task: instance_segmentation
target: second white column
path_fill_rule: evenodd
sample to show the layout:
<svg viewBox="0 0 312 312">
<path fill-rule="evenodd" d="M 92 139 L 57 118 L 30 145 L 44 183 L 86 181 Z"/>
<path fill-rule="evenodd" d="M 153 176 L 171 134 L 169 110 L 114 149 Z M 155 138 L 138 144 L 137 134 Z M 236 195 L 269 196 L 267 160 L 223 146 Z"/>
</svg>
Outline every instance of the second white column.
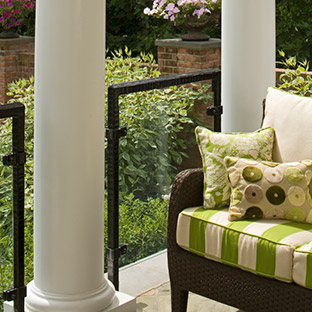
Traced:
<svg viewBox="0 0 312 312">
<path fill-rule="evenodd" d="M 262 112 L 262 101 L 265 97 L 267 88 L 275 85 L 275 0 L 222 0 L 222 102 L 224 113 L 222 119 L 222 131 L 252 131 L 260 127 Z"/>
</svg>

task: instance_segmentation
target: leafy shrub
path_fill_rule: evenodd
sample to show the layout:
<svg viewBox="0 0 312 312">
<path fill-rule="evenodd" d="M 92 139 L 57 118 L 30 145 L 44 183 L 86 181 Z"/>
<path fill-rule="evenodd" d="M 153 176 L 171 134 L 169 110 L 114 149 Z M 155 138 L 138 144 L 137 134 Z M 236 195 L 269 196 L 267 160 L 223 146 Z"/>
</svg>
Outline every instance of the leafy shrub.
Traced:
<svg viewBox="0 0 312 312">
<path fill-rule="evenodd" d="M 294 55 L 299 59 L 305 59 L 303 58 L 312 59 L 312 8 L 310 0 L 303 0 L 299 1 L 295 0 L 276 0 L 276 40 L 277 48 L 284 51 L 289 55 Z M 280 59 L 279 55 L 276 56 Z"/>
<path fill-rule="evenodd" d="M 296 56 L 291 57 L 287 58 L 284 52 L 280 51 L 279 53 L 283 60 L 278 62 L 281 65 L 286 69 L 284 73 L 280 75 L 280 79 L 282 82 L 279 86 L 280 89 L 284 89 L 291 93 L 298 94 L 304 96 L 312 96 L 312 79 L 311 75 L 307 74 L 309 68 L 309 64 L 306 59 L 303 61 L 297 61 Z"/>
<path fill-rule="evenodd" d="M 120 228 L 120 242 L 123 243 L 128 244 L 127 252 L 120 260 L 120 266 L 128 264 L 152 254 L 166 248 L 167 244 L 167 233 L 168 201 L 158 198 L 149 198 L 145 201 L 138 200 L 131 194 L 123 198 L 120 205 L 120 224 L 123 224 Z"/>
<path fill-rule="evenodd" d="M 127 253 L 120 258 L 120 267 L 138 260 L 166 248 L 167 231 L 168 201 L 158 198 L 149 198 L 145 201 L 141 201 L 133 196 L 135 195 L 131 194 L 123 197 L 122 196 L 119 208 L 120 212 L 120 216 L 119 220 L 120 226 L 120 230 L 119 234 L 120 244 L 127 244 Z M 105 243 L 107 243 L 107 226 L 105 226 Z M 105 214 L 105 222 L 107 225 L 107 214 Z M 107 266 L 107 261 L 105 256 L 105 269 Z"/>
<path fill-rule="evenodd" d="M 195 100 L 204 104 L 208 102 L 212 95 L 207 92 L 209 86 L 206 84 L 200 88 L 173 87 L 154 91 L 133 93 L 120 97 L 120 125 L 128 127 L 127 136 L 120 139 L 120 190 L 125 194 L 133 193 L 137 197 L 144 199 L 168 193 L 173 176 L 177 173 L 177 167 L 182 161 L 182 156 L 187 157 L 185 150 L 196 142 L 179 135 L 183 132 L 192 132 L 195 126 L 194 120 L 190 116 Z M 129 50 L 124 53 L 120 51 L 115 53 L 113 59 L 108 61 L 106 67 L 107 85 L 118 82 L 151 78 L 160 75 L 152 55 L 141 55 L 141 58 L 132 58 Z"/>
</svg>

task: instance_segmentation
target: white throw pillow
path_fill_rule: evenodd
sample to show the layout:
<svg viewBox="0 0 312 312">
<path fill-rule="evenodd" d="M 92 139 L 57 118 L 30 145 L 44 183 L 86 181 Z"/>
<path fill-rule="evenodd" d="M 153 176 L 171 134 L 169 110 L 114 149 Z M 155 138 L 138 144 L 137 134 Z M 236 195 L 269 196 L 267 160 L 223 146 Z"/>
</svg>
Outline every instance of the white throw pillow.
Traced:
<svg viewBox="0 0 312 312">
<path fill-rule="evenodd" d="M 312 159 L 312 98 L 295 95 L 272 87 L 270 87 L 267 94 L 265 108 L 265 114 L 262 127 L 272 127 L 275 131 L 275 137 L 273 153 L 273 161 L 280 162 L 289 162 L 307 159 Z"/>
</svg>

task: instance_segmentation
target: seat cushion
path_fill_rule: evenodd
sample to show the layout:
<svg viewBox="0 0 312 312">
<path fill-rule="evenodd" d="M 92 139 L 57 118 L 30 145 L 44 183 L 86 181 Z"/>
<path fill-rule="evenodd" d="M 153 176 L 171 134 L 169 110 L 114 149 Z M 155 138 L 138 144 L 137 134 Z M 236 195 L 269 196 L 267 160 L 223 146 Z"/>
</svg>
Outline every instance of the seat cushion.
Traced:
<svg viewBox="0 0 312 312">
<path fill-rule="evenodd" d="M 294 254 L 293 276 L 293 280 L 298 284 L 307 288 L 308 288 L 312 289 L 312 242 L 305 244 L 295 249 Z"/>
<path fill-rule="evenodd" d="M 298 247 L 312 241 L 312 225 L 307 223 L 301 223 L 283 220 L 277 220 L 265 219 L 257 220 L 253 219 L 236 221 L 232 222 L 228 220 L 228 208 L 224 209 L 212 209 L 208 210 L 201 207 L 187 208 L 179 214 L 176 239 L 179 246 L 193 253 L 213 260 L 241 268 L 254 273 L 288 282 L 293 282 L 293 260 L 294 250 Z"/>
<path fill-rule="evenodd" d="M 312 132 L 312 98 L 296 95 L 270 87 L 267 93 L 263 123 L 263 127 L 272 127 L 275 131 L 275 137 L 273 153 L 273 161 L 280 162 L 289 162 L 307 159 L 312 159 L 312 136 L 310 135 Z"/>
</svg>

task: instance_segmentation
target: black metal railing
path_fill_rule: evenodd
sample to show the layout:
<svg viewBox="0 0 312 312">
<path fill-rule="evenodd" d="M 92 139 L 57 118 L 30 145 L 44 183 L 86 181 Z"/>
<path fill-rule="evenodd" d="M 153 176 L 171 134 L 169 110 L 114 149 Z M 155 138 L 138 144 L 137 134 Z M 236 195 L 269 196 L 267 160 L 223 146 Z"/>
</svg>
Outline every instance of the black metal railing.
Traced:
<svg viewBox="0 0 312 312">
<path fill-rule="evenodd" d="M 6 301 L 10 301 L 14 300 L 14 311 L 20 312 L 24 312 L 24 299 L 26 296 L 26 287 L 24 284 L 24 165 L 26 161 L 26 155 L 24 149 L 25 110 L 24 105 L 17 103 L 0 105 L 0 118 L 13 118 L 12 145 L 12 153 L 3 157 L 3 164 L 6 166 L 13 166 L 13 219 L 14 259 L 14 286 L 3 293 L 3 299 Z"/>
<path fill-rule="evenodd" d="M 212 80 L 212 91 L 214 94 L 214 105 L 207 108 L 207 114 L 214 117 L 214 123 L 216 131 L 220 131 L 221 127 L 221 116 L 222 112 L 221 99 L 221 71 L 218 69 L 209 69 L 196 72 L 166 76 L 155 78 L 137 81 L 122 83 L 111 85 L 108 89 L 108 127 L 106 131 L 106 136 L 108 140 L 107 150 L 108 190 L 108 244 L 107 248 L 108 268 L 108 277 L 118 291 L 119 285 L 119 257 L 126 252 L 126 245 L 119 246 L 119 141 L 120 137 L 125 136 L 127 132 L 127 128 L 119 126 L 119 96 L 125 94 L 156 89 L 202 81 Z"/>
</svg>

